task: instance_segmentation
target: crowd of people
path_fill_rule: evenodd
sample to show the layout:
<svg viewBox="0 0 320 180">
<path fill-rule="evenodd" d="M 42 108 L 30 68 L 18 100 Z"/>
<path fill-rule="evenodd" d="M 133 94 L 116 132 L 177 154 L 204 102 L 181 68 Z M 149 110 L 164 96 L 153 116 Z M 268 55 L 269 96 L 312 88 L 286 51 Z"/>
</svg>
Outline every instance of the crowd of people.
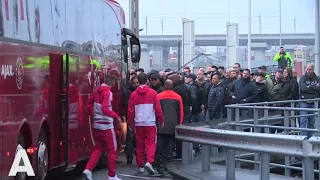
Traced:
<svg viewBox="0 0 320 180">
<path fill-rule="evenodd" d="M 154 166 L 159 173 L 166 173 L 166 161 L 182 159 L 182 145 L 174 136 L 175 127 L 180 124 L 203 121 L 208 121 L 227 117 L 226 105 L 271 101 L 276 102 L 271 106 L 285 106 L 289 104 L 277 104 L 277 101 L 320 98 L 320 79 L 314 72 L 314 67 L 311 63 L 306 66 L 305 74 L 301 76 L 298 83 L 296 74 L 292 66 L 292 60 L 284 53 L 280 53 L 276 59 L 279 63 L 279 69 L 268 75 L 266 66 L 259 67 L 257 72 L 252 72 L 248 69 L 241 69 L 241 65 L 237 63 L 230 69 L 214 66 L 209 66 L 205 69 L 200 67 L 194 75 L 189 67 L 184 67 L 183 72 L 179 72 L 169 69 L 162 71 L 152 70 L 146 74 L 143 69 L 131 68 L 125 78 L 124 84 L 123 105 L 126 109 L 127 128 L 126 149 L 127 163 L 131 165 L 135 154 L 138 168 L 141 173 L 146 169 L 150 175 L 155 173 Z M 113 125 L 111 120 L 116 119 L 120 122 L 119 116 L 112 112 L 110 98 L 103 99 L 101 93 L 110 96 L 110 89 L 116 81 L 107 75 L 106 84 L 98 88 L 87 107 L 96 119 L 94 128 L 98 131 L 97 135 L 101 143 L 97 144 L 84 173 L 88 179 L 92 178 L 91 172 L 97 161 L 97 157 L 101 152 L 101 144 L 111 145 L 107 148 L 108 160 L 109 178 L 119 179 L 115 174 L 115 149 Z M 300 128 L 314 128 L 314 117 L 300 117 Z M 306 101 L 299 104 L 303 108 L 314 108 L 314 103 Z M 244 109 L 240 111 L 240 117 L 251 114 L 248 110 Z M 194 152 L 200 152 L 199 144 L 194 144 Z M 301 110 L 300 115 L 309 113 Z M 99 131 L 107 131 L 104 136 Z M 305 133 L 305 135 L 311 136 L 313 134 Z M 106 134 L 112 135 L 107 138 Z M 105 122 L 100 119 L 107 119 Z"/>
</svg>

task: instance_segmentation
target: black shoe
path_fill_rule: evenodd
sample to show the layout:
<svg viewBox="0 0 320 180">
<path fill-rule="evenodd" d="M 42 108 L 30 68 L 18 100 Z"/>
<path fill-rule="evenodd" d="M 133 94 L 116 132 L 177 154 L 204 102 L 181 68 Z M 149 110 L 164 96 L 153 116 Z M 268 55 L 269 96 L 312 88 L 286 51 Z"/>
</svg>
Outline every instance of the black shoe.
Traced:
<svg viewBox="0 0 320 180">
<path fill-rule="evenodd" d="M 132 158 L 128 158 L 130 159 L 127 159 L 127 164 L 132 164 L 132 160 L 133 162 Z"/>
</svg>

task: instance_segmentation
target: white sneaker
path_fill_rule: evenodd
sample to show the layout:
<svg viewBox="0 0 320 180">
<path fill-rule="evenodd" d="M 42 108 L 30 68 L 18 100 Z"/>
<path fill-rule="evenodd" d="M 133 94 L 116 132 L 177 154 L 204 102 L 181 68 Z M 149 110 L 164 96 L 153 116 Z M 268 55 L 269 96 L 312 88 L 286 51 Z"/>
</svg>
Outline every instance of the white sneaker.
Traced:
<svg viewBox="0 0 320 180">
<path fill-rule="evenodd" d="M 139 170 L 140 173 L 144 173 L 144 167 L 140 167 Z"/>
<path fill-rule="evenodd" d="M 155 173 L 155 172 L 152 165 L 148 162 L 145 164 L 145 168 L 151 176 L 152 175 Z"/>
<path fill-rule="evenodd" d="M 118 179 L 117 175 L 113 177 L 110 177 L 109 175 L 108 180 L 123 180 L 119 178 Z"/>
<path fill-rule="evenodd" d="M 92 180 L 92 172 L 90 170 L 86 169 L 83 171 L 83 175 L 85 176 L 86 180 Z"/>
</svg>

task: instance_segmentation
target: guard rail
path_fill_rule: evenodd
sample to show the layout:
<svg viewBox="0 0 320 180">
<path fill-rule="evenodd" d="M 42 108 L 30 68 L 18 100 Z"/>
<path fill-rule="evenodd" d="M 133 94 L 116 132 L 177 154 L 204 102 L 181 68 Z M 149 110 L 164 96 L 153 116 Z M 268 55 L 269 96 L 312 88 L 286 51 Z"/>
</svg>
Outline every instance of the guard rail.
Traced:
<svg viewBox="0 0 320 180">
<path fill-rule="evenodd" d="M 190 148 L 192 149 L 192 143 L 202 143 L 202 171 L 205 172 L 210 170 L 210 150 L 211 146 L 226 148 L 227 149 L 226 178 L 228 180 L 235 180 L 235 166 L 236 168 L 235 150 L 250 151 L 248 152 L 260 153 L 260 180 L 269 180 L 270 176 L 270 154 L 275 154 L 289 156 L 294 156 L 303 158 L 303 180 L 310 180 L 314 179 L 314 160 L 320 160 L 320 138 L 313 137 L 308 140 L 306 136 L 288 135 L 266 134 L 258 133 L 242 132 L 226 130 L 210 129 L 206 127 L 193 127 L 185 125 L 180 125 L 176 127 L 176 139 L 183 141 L 183 151 L 182 160 L 184 164 L 190 164 L 192 160 L 190 156 Z"/>
</svg>

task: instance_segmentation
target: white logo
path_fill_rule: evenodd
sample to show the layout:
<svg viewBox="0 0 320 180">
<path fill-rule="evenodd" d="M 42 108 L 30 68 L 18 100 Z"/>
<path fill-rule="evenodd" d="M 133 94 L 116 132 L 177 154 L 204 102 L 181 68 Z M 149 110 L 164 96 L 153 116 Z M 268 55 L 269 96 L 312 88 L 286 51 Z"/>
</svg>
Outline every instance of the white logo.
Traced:
<svg viewBox="0 0 320 180">
<path fill-rule="evenodd" d="M 25 149 L 19 149 L 16 154 L 8 176 L 16 176 L 18 172 L 26 172 L 28 176 L 35 176 L 35 174 L 32 167 L 29 159 Z M 19 165 L 22 160 L 23 164 L 22 166 Z"/>
<path fill-rule="evenodd" d="M 19 56 L 16 63 L 16 84 L 18 89 L 21 89 L 23 84 L 24 72 L 23 63 L 21 58 Z"/>
<path fill-rule="evenodd" d="M 2 65 L 1 70 L 1 76 L 5 77 L 4 78 L 5 80 L 7 76 L 14 76 L 14 74 L 12 70 L 12 65 Z"/>
</svg>

